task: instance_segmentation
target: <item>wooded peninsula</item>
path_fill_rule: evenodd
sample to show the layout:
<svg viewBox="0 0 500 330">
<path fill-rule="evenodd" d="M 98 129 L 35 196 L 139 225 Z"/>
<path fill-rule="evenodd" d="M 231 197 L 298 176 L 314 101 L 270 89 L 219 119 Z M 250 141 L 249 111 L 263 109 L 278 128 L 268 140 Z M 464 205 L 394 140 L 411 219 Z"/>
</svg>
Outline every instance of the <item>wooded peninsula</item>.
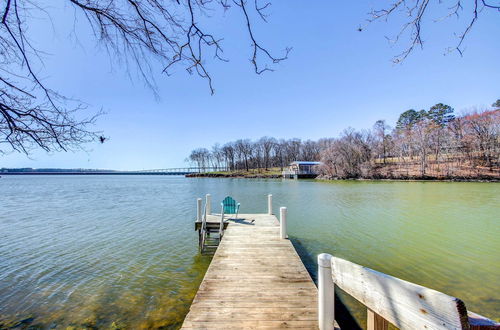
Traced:
<svg viewBox="0 0 500 330">
<path fill-rule="evenodd" d="M 488 109 L 467 111 L 460 115 L 456 114 L 451 106 L 439 103 L 426 110 L 408 110 L 401 113 L 394 127 L 387 124 L 385 120 L 377 120 L 371 129 L 361 130 L 347 128 L 336 138 L 323 138 L 318 140 L 280 139 L 265 136 L 255 141 L 248 139 L 240 139 L 221 145 L 217 143 L 211 149 L 201 148 L 193 150 L 187 160 L 201 168 L 219 168 L 217 172 L 205 172 L 195 176 L 279 177 L 282 170 L 290 163 L 297 160 L 322 162 L 318 169 L 320 179 L 401 179 L 454 180 L 500 180 L 500 99 Z"/>
</svg>

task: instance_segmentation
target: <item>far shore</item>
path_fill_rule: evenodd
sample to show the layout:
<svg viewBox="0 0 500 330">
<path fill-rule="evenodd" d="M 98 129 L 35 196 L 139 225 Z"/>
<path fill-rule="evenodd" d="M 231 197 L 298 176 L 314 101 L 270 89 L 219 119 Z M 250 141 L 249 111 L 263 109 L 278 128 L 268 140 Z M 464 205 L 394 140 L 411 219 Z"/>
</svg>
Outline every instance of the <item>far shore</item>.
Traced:
<svg viewBox="0 0 500 330">
<path fill-rule="evenodd" d="M 492 176 L 486 176 L 482 175 L 478 176 L 444 176 L 440 177 L 430 176 L 386 176 L 346 178 L 334 177 L 329 177 L 321 175 L 314 179 L 306 179 L 310 180 L 326 182 L 346 180 L 357 181 L 404 181 L 406 182 L 417 181 L 453 182 L 500 182 L 500 178 Z M 236 171 L 218 172 L 211 172 L 193 173 L 185 175 L 186 177 L 193 178 L 233 178 L 256 179 L 277 179 L 282 178 L 282 175 L 275 170 L 251 170 L 247 171 L 241 170 Z"/>
</svg>

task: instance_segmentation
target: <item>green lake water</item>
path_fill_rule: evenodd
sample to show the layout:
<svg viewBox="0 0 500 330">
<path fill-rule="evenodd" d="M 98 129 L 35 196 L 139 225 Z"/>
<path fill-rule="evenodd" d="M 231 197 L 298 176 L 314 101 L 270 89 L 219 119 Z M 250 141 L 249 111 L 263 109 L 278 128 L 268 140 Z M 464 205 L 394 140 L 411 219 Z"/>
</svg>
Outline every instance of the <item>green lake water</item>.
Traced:
<svg viewBox="0 0 500 330">
<path fill-rule="evenodd" d="M 496 183 L 305 181 L 281 180 L 188 178 L 165 176 L 3 176 L 0 181 L 0 328 L 16 327 L 51 328 L 179 328 L 210 261 L 210 257 L 199 255 L 193 222 L 196 214 L 196 198 L 211 193 L 215 212 L 217 202 L 229 194 L 241 203 L 241 213 L 266 212 L 268 192 L 274 195 L 274 213 L 281 206 L 288 206 L 289 235 L 310 272 L 316 277 L 316 254 L 326 252 L 372 268 L 462 298 L 469 310 L 500 321 L 500 185 Z M 363 318 L 362 308 L 346 299 L 347 304 L 357 318 Z"/>
</svg>

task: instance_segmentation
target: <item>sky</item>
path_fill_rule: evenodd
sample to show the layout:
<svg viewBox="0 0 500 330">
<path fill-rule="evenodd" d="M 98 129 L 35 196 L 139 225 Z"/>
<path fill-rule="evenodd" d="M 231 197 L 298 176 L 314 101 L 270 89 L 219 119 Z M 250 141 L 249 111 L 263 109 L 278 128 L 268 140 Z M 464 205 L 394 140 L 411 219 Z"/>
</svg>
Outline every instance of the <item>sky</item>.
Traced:
<svg viewBox="0 0 500 330">
<path fill-rule="evenodd" d="M 450 104 L 458 113 L 474 107 L 485 108 L 500 97 L 500 13 L 490 10 L 484 10 L 465 41 L 463 57 L 456 52 L 447 53 L 446 49 L 457 44 L 457 34 L 464 30 L 470 16 L 467 9 L 460 18 L 441 20 L 447 1 L 430 12 L 423 28 L 424 48 L 415 50 L 402 64 L 394 64 L 391 59 L 407 45 L 405 38 L 394 46 L 385 37 L 395 35 L 401 26 L 400 17 L 370 24 L 362 32 L 356 31 L 360 25 L 364 26 L 375 1 L 273 1 L 267 23 L 255 22 L 256 39 L 278 56 L 285 47 L 293 47 L 288 59 L 275 67 L 275 71 L 256 76 L 250 63 L 251 49 L 241 12 L 234 10 L 202 20 L 203 28 L 223 38 L 224 55 L 230 60 L 227 64 L 208 57 L 206 65 L 212 76 L 216 95 L 211 95 L 206 81 L 177 67 L 171 77 L 161 73 L 162 66 L 155 67 L 154 77 L 158 86 L 158 97 L 119 59 L 111 57 L 93 37 L 84 18 L 75 15 L 71 5 L 47 8 L 52 20 L 41 14 L 30 20 L 28 32 L 34 44 L 45 51 L 44 64 L 38 71 L 45 84 L 67 96 L 87 102 L 89 114 L 101 109 L 107 113 L 100 117 L 94 129 L 101 131 L 110 139 L 104 143 L 84 145 L 86 150 L 48 153 L 38 150 L 27 156 L 18 152 L 0 156 L 0 167 L 27 167 L 90 168 L 128 170 L 155 169 L 187 166 L 185 160 L 192 149 L 244 138 L 256 139 L 263 137 L 314 139 L 338 136 L 345 128 L 368 129 L 380 118 L 393 126 L 401 112 L 410 109 L 427 109 L 437 103 Z M 380 5 L 391 1 L 376 1 Z"/>
</svg>

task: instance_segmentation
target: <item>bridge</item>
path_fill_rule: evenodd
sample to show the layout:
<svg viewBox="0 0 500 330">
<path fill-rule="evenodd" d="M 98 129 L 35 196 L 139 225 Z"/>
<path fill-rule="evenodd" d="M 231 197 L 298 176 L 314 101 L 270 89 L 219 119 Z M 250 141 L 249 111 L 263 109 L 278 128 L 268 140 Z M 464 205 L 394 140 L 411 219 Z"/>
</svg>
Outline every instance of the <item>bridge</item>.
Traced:
<svg viewBox="0 0 500 330">
<path fill-rule="evenodd" d="M 111 170 L 89 169 L 33 169 L 29 168 L 21 169 L 0 169 L 0 176 L 5 175 L 184 175 L 194 173 L 221 171 L 225 170 L 224 168 L 214 167 L 185 167 L 183 168 L 150 169 L 148 170 L 133 170 L 127 171 Z"/>
<path fill-rule="evenodd" d="M 130 174 L 132 172 L 137 175 L 142 175 L 140 174 L 147 175 L 184 175 L 194 173 L 212 172 L 219 171 L 224 171 L 224 168 L 214 167 L 188 167 L 184 168 L 178 168 L 156 169 L 149 170 L 133 171 L 124 171 L 125 174 Z"/>
</svg>

